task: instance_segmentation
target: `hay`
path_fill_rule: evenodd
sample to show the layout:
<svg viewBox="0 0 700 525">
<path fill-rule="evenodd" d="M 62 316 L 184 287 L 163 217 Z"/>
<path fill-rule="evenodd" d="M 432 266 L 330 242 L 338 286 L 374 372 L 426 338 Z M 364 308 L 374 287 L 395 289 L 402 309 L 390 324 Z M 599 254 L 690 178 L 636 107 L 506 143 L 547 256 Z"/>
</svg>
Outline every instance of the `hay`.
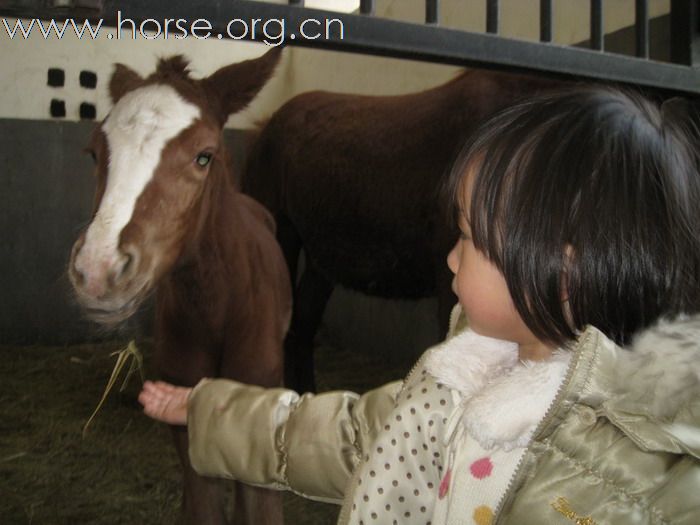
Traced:
<svg viewBox="0 0 700 525">
<path fill-rule="evenodd" d="M 124 391 L 105 400 L 100 417 L 94 420 L 90 432 L 85 439 L 81 438 L 82 426 L 94 400 L 99 397 L 111 368 L 111 352 L 125 345 L 114 343 L 99 345 L 83 345 L 71 347 L 0 347 L 0 402 L 3 408 L 0 426 L 0 522 L 9 524 L 54 525 L 88 523 L 97 525 L 128 524 L 173 524 L 178 516 L 180 496 L 180 468 L 168 427 L 143 417 L 136 402 L 137 384 L 128 385 Z"/>
<path fill-rule="evenodd" d="M 117 380 L 121 371 L 131 357 L 131 363 L 129 369 L 118 392 L 123 392 L 128 384 L 130 378 L 137 369 L 141 377 L 141 386 L 145 380 L 143 369 L 143 358 L 141 353 L 133 340 L 131 340 L 126 347 L 119 351 L 111 353 L 110 356 L 118 356 L 110 377 L 100 400 L 97 406 L 83 427 L 82 435 L 85 439 L 88 427 L 99 411 Z"/>
</svg>

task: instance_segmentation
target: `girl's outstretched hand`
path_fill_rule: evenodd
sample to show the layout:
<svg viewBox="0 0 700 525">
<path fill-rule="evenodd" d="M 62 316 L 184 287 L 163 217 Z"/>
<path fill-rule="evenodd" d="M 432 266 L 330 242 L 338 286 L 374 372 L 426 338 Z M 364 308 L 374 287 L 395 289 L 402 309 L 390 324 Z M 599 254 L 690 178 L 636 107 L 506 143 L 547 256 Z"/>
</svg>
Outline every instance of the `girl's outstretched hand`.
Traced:
<svg viewBox="0 0 700 525">
<path fill-rule="evenodd" d="M 179 387 L 160 381 L 156 382 L 146 381 L 140 394 L 137 400 L 143 405 L 145 414 L 152 418 L 165 423 L 176 425 L 187 425 L 187 400 L 193 388 Z"/>
</svg>

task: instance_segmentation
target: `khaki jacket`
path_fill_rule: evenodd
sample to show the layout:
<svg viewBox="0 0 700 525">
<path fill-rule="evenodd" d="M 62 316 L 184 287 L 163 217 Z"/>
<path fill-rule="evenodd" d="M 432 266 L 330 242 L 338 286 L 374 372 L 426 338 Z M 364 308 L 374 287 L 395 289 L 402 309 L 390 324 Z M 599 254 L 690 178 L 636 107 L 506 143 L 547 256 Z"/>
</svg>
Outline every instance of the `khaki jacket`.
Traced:
<svg viewBox="0 0 700 525">
<path fill-rule="evenodd" d="M 640 334 L 629 350 L 617 347 L 595 328 L 588 328 L 571 348 L 562 382 L 552 403 L 531 433 L 528 445 L 497 509 L 493 523 L 512 525 L 569 524 L 700 524 L 700 315 L 686 319 L 662 324 Z M 236 479 L 255 485 L 290 490 L 314 500 L 343 503 L 339 523 L 358 523 L 359 509 L 378 523 L 428 523 L 437 505 L 443 504 L 438 523 L 473 523 L 471 517 L 460 514 L 458 497 L 441 500 L 447 458 L 458 451 L 460 440 L 449 439 L 464 405 L 465 392 L 427 370 L 426 363 L 450 342 L 427 351 L 403 383 L 393 383 L 359 396 L 345 391 L 301 396 L 286 389 L 262 389 L 225 380 L 204 380 L 195 388 L 189 402 L 190 460 L 200 474 Z"/>
</svg>

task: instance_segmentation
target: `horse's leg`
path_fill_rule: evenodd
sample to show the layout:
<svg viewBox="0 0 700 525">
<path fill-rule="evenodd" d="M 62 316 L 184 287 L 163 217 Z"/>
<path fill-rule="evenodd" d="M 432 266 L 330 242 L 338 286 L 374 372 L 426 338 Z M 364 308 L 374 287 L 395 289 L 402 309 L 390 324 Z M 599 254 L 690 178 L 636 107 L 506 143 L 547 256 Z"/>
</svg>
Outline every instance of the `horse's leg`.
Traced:
<svg viewBox="0 0 700 525">
<path fill-rule="evenodd" d="M 262 325 L 250 331 L 259 336 L 247 341 L 237 341 L 236 345 L 223 352 L 220 373 L 221 377 L 228 377 L 247 384 L 254 384 L 269 388 L 281 386 L 283 378 L 283 348 L 278 319 L 272 319 L 272 326 L 264 321 Z M 280 491 L 255 487 L 238 482 L 235 485 L 236 498 L 233 525 L 281 525 L 283 521 L 282 495 Z M 270 311 L 264 307 L 262 311 Z"/>
<path fill-rule="evenodd" d="M 166 381 L 178 385 L 192 387 L 203 377 L 211 377 L 215 375 L 218 358 L 206 345 L 205 334 L 197 333 L 192 325 L 185 322 L 189 317 L 178 310 L 163 305 L 163 300 L 157 309 L 155 332 L 156 341 L 155 362 L 161 378 Z M 190 525 L 225 525 L 225 488 L 222 481 L 198 475 L 193 469 L 189 461 L 187 428 L 183 426 L 171 426 L 174 442 L 183 470 L 183 493 L 181 522 Z"/>
<path fill-rule="evenodd" d="M 301 247 L 301 239 L 291 220 L 285 214 L 278 214 L 275 216 L 276 226 L 276 238 L 282 250 L 284 258 L 288 268 L 291 281 L 292 291 L 295 288 L 297 279 L 298 263 Z"/>
<path fill-rule="evenodd" d="M 300 237 L 290 218 L 282 213 L 278 213 L 275 217 L 276 225 L 276 237 L 282 251 L 288 270 L 294 296 L 293 301 L 294 311 L 298 302 L 297 291 L 297 278 L 300 254 L 302 245 Z M 296 352 L 291 350 L 291 345 L 288 334 L 285 344 L 285 350 L 286 357 L 284 363 L 284 383 L 287 387 L 297 390 L 303 391 L 299 379 L 299 375 L 296 368 L 299 362 Z M 291 323 L 289 333 L 294 329 Z"/>
<path fill-rule="evenodd" d="M 287 378 L 287 385 L 300 393 L 307 392 L 312 392 L 316 391 L 313 352 L 313 344 L 315 335 L 321 323 L 324 311 L 333 289 L 333 284 L 320 274 L 307 259 L 303 273 L 295 290 L 292 320 L 287 338 L 285 342 L 285 357 L 287 361 L 287 369 L 292 372 Z"/>
<path fill-rule="evenodd" d="M 204 477 L 197 474 L 190 465 L 188 453 L 188 435 L 186 426 L 171 426 L 175 444 L 183 469 L 183 492 L 181 522 L 187 525 L 226 525 L 225 506 L 225 495 L 223 482 L 217 479 Z"/>
<path fill-rule="evenodd" d="M 255 487 L 236 482 L 236 500 L 235 513 L 233 519 L 233 525 L 282 525 L 284 521 L 282 495 L 279 491 Z"/>
</svg>

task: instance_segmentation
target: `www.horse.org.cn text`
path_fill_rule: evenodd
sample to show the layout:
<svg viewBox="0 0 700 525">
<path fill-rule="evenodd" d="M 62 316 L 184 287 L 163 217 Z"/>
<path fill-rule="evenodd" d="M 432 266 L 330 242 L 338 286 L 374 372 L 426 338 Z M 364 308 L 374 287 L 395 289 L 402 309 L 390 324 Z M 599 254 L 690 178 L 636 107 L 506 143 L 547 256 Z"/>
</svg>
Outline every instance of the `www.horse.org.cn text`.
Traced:
<svg viewBox="0 0 700 525">
<path fill-rule="evenodd" d="M 86 19 L 80 20 L 69 18 L 64 20 L 18 19 L 1 18 L 0 31 L 4 30 L 10 39 L 29 39 L 32 33 L 38 34 L 45 39 L 56 38 L 61 39 L 71 34 L 80 39 L 95 40 L 99 38 L 122 40 L 135 40 L 140 37 L 147 40 L 168 39 L 180 40 L 190 38 L 201 40 L 213 38 L 217 39 L 254 40 L 262 42 L 270 46 L 279 46 L 290 40 L 329 40 L 333 39 L 344 40 L 344 25 L 342 20 L 335 18 L 309 18 L 302 20 L 292 32 L 286 20 L 282 18 L 263 19 L 259 18 L 247 19 L 236 18 L 229 21 L 220 33 L 216 31 L 209 20 L 201 18 L 192 21 L 182 18 L 146 19 L 138 23 L 129 17 L 123 17 L 121 11 L 117 11 L 115 27 L 103 26 L 104 20 L 100 19 L 95 22 Z"/>
</svg>

